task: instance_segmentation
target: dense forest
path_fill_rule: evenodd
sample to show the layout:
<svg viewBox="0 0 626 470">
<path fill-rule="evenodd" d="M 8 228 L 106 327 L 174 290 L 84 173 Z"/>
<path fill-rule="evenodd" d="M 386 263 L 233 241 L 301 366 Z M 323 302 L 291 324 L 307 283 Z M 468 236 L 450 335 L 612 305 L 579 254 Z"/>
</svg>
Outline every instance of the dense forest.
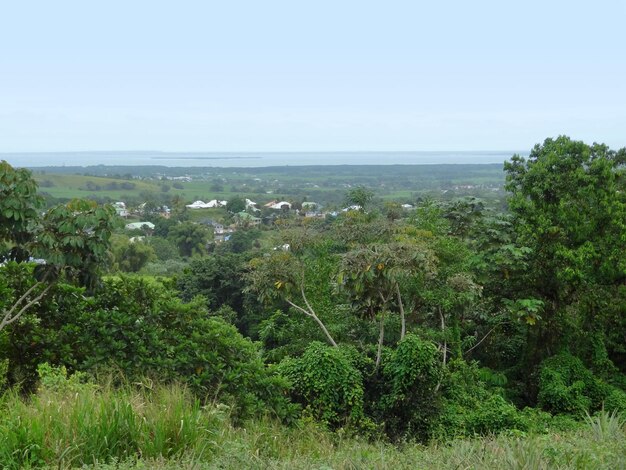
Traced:
<svg viewBox="0 0 626 470">
<path fill-rule="evenodd" d="M 358 468 L 407 466 L 473 468 L 614 468 L 625 465 L 626 359 L 626 149 L 615 151 L 601 144 L 590 145 L 561 136 L 536 145 L 527 158 L 515 155 L 503 165 L 505 200 L 493 202 L 473 197 L 417 197 L 410 205 L 379 197 L 379 185 L 364 181 L 342 190 L 343 204 L 352 209 L 308 217 L 285 207 L 259 225 L 250 224 L 244 197 L 233 196 L 208 225 L 193 215 L 181 199 L 172 201 L 167 219 L 156 210 L 141 215 L 155 227 L 128 232 L 111 206 L 87 200 L 45 201 L 31 172 L 0 163 L 0 237 L 3 258 L 0 273 L 0 465 L 9 468 L 122 464 L 172 468 L 196 465 L 223 468 Z M 216 242 L 217 226 L 236 226 L 226 241 Z"/>
</svg>

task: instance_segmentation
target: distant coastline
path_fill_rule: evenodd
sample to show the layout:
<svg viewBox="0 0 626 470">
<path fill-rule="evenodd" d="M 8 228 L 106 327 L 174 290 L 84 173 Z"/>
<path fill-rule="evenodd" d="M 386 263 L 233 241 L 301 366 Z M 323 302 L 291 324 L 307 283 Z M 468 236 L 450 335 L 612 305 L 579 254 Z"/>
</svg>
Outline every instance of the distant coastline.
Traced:
<svg viewBox="0 0 626 470">
<path fill-rule="evenodd" d="M 101 165 L 114 166 L 151 166 L 157 164 L 170 167 L 188 166 L 193 167 L 205 166 L 214 167 L 253 167 L 359 165 L 420 165 L 443 164 L 501 164 L 515 154 L 527 155 L 527 152 L 503 151 L 420 151 L 386 152 L 369 151 L 357 152 L 170 152 L 148 151 L 126 151 L 36 152 L 21 153 L 15 152 L 0 153 L 0 160 L 6 160 L 14 166 L 34 168 L 38 167 L 89 166 Z"/>
</svg>

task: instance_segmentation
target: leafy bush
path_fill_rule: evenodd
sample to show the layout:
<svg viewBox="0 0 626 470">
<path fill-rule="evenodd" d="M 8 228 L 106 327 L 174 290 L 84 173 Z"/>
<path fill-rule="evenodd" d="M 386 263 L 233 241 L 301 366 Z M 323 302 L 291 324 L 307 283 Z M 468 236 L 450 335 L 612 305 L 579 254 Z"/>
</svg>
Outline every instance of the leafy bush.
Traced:
<svg viewBox="0 0 626 470">
<path fill-rule="evenodd" d="M 328 346 L 319 342 L 312 342 L 301 357 L 295 359 L 287 358 L 280 363 L 278 368 L 279 372 L 290 380 L 293 400 L 304 406 L 307 413 L 320 420 L 333 428 L 349 425 L 358 425 L 364 419 L 363 406 L 363 382 L 361 374 L 351 362 L 348 355 L 342 349 Z"/>
<path fill-rule="evenodd" d="M 8 365 L 8 360 L 4 359 L 6 360 L 0 360 L 0 394 L 4 389 L 7 383 L 7 376 L 9 364 Z"/>
<path fill-rule="evenodd" d="M 272 411 L 285 418 L 292 411 L 285 397 L 286 382 L 263 363 L 258 346 L 218 316 L 233 314 L 224 309 L 211 316 L 202 299 L 185 304 L 165 282 L 139 277 L 112 277 L 104 280 L 103 288 L 93 297 L 85 297 L 81 289 L 59 284 L 51 299 L 41 305 L 35 315 L 30 316 L 10 330 L 5 348 L 13 374 L 13 382 L 26 379 L 24 384 L 32 388 L 37 379 L 36 372 L 38 364 L 45 362 L 65 367 L 70 371 L 82 371 L 94 373 L 117 371 L 127 380 L 140 380 L 147 376 L 169 383 L 175 381 L 186 383 L 200 397 L 233 404 L 235 417 L 244 417 L 254 413 Z"/>
<path fill-rule="evenodd" d="M 47 363 L 39 364 L 37 371 L 40 379 L 40 388 L 53 391 L 74 393 L 87 388 L 93 385 L 88 383 L 88 378 L 86 374 L 81 372 L 76 372 L 68 376 L 66 366 L 54 367 Z"/>
<path fill-rule="evenodd" d="M 506 430 L 515 430 L 524 431 L 531 427 L 530 416 L 521 412 L 511 403 L 502 396 L 501 379 L 499 375 L 490 374 L 484 369 L 479 368 L 476 363 L 468 363 L 458 360 L 449 363 L 449 374 L 444 382 L 442 411 L 437 424 L 436 435 L 441 438 L 462 437 L 492 433 L 496 433 Z"/>
<path fill-rule="evenodd" d="M 623 391 L 617 388 L 612 387 L 603 403 L 604 409 L 610 412 L 617 412 L 622 413 L 626 416 L 626 392 Z"/>
<path fill-rule="evenodd" d="M 594 376 L 590 370 L 585 367 L 581 360 L 568 353 L 561 353 L 545 360 L 540 366 L 539 383 L 538 404 L 547 411 L 554 413 L 563 413 L 582 414 L 588 411 L 598 410 L 610 391 L 610 387 L 602 381 Z"/>
<path fill-rule="evenodd" d="M 161 261 L 165 261 L 180 258 L 176 245 L 169 240 L 165 238 L 157 236 L 153 236 L 148 239 L 148 242 L 153 248 L 157 258 Z"/>
<path fill-rule="evenodd" d="M 438 351 L 434 344 L 423 340 L 415 335 L 409 334 L 400 342 L 385 363 L 382 371 L 386 390 L 381 397 L 380 406 L 388 435 L 395 437 L 415 437 L 425 440 L 430 436 L 432 426 L 440 410 L 437 388 L 441 378 L 441 362 Z"/>
<path fill-rule="evenodd" d="M 246 267 L 247 260 L 245 256 L 229 253 L 225 253 L 218 256 L 210 256 L 192 260 L 189 265 L 178 278 L 177 286 L 182 298 L 188 301 L 199 294 L 205 297 L 208 308 L 213 310 L 225 304 L 237 311 L 243 311 L 244 297 L 243 292 L 245 285 L 242 275 Z"/>
</svg>

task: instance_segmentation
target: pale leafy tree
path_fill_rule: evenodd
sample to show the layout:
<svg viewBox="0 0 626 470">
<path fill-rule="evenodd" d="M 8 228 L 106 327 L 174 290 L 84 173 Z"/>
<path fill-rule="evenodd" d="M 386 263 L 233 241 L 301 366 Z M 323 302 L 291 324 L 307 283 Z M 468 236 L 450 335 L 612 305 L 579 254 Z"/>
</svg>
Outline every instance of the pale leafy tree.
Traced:
<svg viewBox="0 0 626 470">
<path fill-rule="evenodd" d="M 329 331 L 312 306 L 306 294 L 305 266 L 303 261 L 290 252 L 277 251 L 264 257 L 252 260 L 250 264 L 251 269 L 247 275 L 248 286 L 247 290 L 256 294 L 261 301 L 267 302 L 279 300 L 283 300 L 298 311 L 313 319 L 323 332 L 331 345 L 337 347 L 336 342 Z"/>
<path fill-rule="evenodd" d="M 34 270 L 35 282 L 23 293 L 16 293 L 17 299 L 0 313 L 0 330 L 15 322 L 29 309 L 41 301 L 59 279 L 90 287 L 95 286 L 100 269 L 110 260 L 109 245 L 115 211 L 111 206 L 99 206 L 92 201 L 78 200 L 56 206 L 42 213 L 43 199 L 36 194 L 37 186 L 28 170 L 14 168 L 3 160 L 0 164 L 0 240 L 3 249 L 1 257 L 3 262 L 20 263 L 34 261 L 38 264 Z"/>
<path fill-rule="evenodd" d="M 350 251 L 343 256 L 338 280 L 338 285 L 349 294 L 353 301 L 353 305 L 365 316 L 373 321 L 379 316 L 380 328 L 376 366 L 380 363 L 384 334 L 384 321 L 386 313 L 396 310 L 400 316 L 401 324 L 401 340 L 406 336 L 406 318 L 402 290 L 402 285 L 420 278 L 425 278 L 433 275 L 435 271 L 435 261 L 432 251 L 422 244 L 415 243 L 397 243 L 375 244 L 360 247 Z"/>
<path fill-rule="evenodd" d="M 348 190 L 346 194 L 346 203 L 350 206 L 358 206 L 360 211 L 365 211 L 366 207 L 370 204 L 373 199 L 374 195 L 373 191 L 363 186 L 358 186 Z"/>
</svg>

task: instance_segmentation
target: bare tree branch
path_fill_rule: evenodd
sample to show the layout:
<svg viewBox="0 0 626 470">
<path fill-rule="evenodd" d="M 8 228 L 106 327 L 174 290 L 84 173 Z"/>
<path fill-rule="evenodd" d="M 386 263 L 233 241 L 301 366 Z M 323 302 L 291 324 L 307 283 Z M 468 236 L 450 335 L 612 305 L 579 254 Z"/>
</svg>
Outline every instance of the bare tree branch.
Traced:
<svg viewBox="0 0 626 470">
<path fill-rule="evenodd" d="M 440 325 L 442 333 L 444 336 L 444 340 L 443 345 L 440 345 L 440 347 L 443 351 L 443 367 L 446 368 L 447 356 L 447 342 L 445 338 L 445 320 L 442 311 L 441 306 L 438 306 L 437 309 L 439 315 L 440 321 Z M 441 377 L 436 386 L 434 391 L 437 392 L 441 385 Z"/>
<path fill-rule="evenodd" d="M 401 340 L 404 339 L 406 332 L 406 324 L 405 313 L 401 295 L 398 282 L 397 284 L 396 282 L 396 292 L 397 298 L 399 305 L 401 320 Z"/>
<path fill-rule="evenodd" d="M 385 311 L 383 310 L 381 314 L 380 328 L 380 332 L 378 344 L 377 355 L 375 369 L 378 369 L 381 359 L 383 342 L 384 338 L 384 315 Z"/>
<path fill-rule="evenodd" d="M 323 323 L 316 314 L 306 299 L 306 297 L 304 297 L 306 303 L 309 310 L 307 310 L 299 306 L 294 303 L 289 299 L 285 299 L 288 304 L 310 317 L 312 317 L 318 324 L 325 334 L 327 338 L 333 347 L 337 347 L 337 344 Z"/>
<path fill-rule="evenodd" d="M 2 322 L 0 322 L 0 330 L 7 326 L 11 324 L 21 317 L 23 313 L 40 300 L 45 296 L 48 291 L 52 288 L 53 284 L 49 284 L 43 291 L 34 298 L 25 304 L 16 314 L 12 314 L 15 310 L 17 305 L 24 300 L 25 296 L 22 296 L 13 306 L 3 317 Z M 32 287 L 26 293 L 32 292 L 33 288 L 34 287 L 43 283 L 39 282 Z"/>
<path fill-rule="evenodd" d="M 495 329 L 504 324 L 508 323 L 510 322 L 505 321 L 496 325 L 487 332 L 480 341 L 479 341 L 473 346 L 462 354 L 467 354 L 479 346 Z"/>
</svg>

